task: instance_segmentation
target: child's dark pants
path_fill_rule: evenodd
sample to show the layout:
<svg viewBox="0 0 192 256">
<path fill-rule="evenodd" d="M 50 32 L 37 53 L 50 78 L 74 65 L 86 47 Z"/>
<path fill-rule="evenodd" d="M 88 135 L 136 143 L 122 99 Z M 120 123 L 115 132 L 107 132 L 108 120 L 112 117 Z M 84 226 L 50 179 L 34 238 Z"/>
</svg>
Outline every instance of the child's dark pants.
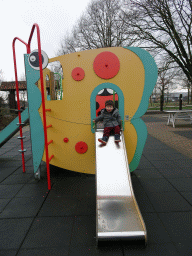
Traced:
<svg viewBox="0 0 192 256">
<path fill-rule="evenodd" d="M 105 136 L 109 137 L 109 136 L 113 130 L 115 135 L 116 134 L 120 135 L 120 126 L 116 126 L 114 127 L 106 127 L 104 128 L 104 132 L 103 136 Z"/>
</svg>

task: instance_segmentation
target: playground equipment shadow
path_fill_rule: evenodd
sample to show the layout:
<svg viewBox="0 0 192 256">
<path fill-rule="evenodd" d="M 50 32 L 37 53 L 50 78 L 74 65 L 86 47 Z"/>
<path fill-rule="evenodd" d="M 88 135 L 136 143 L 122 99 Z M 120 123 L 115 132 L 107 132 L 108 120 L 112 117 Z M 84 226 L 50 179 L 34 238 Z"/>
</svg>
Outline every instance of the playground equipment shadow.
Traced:
<svg viewBox="0 0 192 256">
<path fill-rule="evenodd" d="M 35 255 L 58 256 L 110 255 L 114 256 L 143 255 L 153 256 L 160 255 L 164 256 L 174 255 L 191 256 L 192 246 L 192 220 L 192 159 L 180 153 L 149 134 L 146 143 L 139 166 L 132 174 L 132 182 L 135 195 L 147 228 L 148 243 L 147 247 L 127 242 L 119 242 L 108 244 L 102 244 L 101 248 L 96 247 L 96 201 L 95 176 L 72 172 L 51 166 L 51 175 L 52 189 L 48 192 L 46 176 L 45 163 L 41 165 L 41 181 L 34 180 L 31 152 L 31 145 L 29 131 L 26 126 L 24 133 L 26 137 L 24 144 L 27 151 L 25 155 L 26 165 L 26 173 L 22 173 L 21 155 L 18 151 L 20 143 L 16 135 L 0 149 L 0 256 L 29 256 Z M 158 122 L 157 118 L 152 119 L 149 115 L 144 117 L 145 122 Z"/>
</svg>

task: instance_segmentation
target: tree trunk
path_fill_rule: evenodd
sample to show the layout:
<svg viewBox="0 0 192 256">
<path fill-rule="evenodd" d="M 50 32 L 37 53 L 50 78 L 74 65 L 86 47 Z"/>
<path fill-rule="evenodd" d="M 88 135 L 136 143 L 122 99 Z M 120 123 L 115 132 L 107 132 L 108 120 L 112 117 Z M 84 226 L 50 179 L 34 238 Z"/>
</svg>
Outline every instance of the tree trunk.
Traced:
<svg viewBox="0 0 192 256">
<path fill-rule="evenodd" d="M 164 100 L 164 96 L 163 93 L 160 97 L 160 111 L 163 111 Z"/>
<path fill-rule="evenodd" d="M 14 109 L 16 109 L 16 103 L 17 105 L 15 98 L 15 90 L 13 89 L 10 90 L 9 99 L 9 106 L 11 110 L 11 113 L 15 113 Z"/>
<path fill-rule="evenodd" d="M 192 104 L 192 85 L 191 88 L 191 101 L 190 101 Z"/>
<path fill-rule="evenodd" d="M 179 99 L 179 110 L 182 110 L 182 94 L 180 94 Z"/>
<path fill-rule="evenodd" d="M 190 96 L 189 92 L 190 94 L 189 90 L 189 86 L 188 89 L 188 94 L 187 101 L 189 105 L 189 101 Z"/>
</svg>

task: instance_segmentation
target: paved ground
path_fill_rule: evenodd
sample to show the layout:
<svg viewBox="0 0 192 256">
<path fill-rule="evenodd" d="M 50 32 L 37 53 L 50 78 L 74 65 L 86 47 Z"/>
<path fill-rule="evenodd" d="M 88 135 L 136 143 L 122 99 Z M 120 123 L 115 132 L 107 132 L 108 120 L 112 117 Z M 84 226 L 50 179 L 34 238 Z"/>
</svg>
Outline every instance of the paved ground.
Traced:
<svg viewBox="0 0 192 256">
<path fill-rule="evenodd" d="M 173 255 L 192 256 L 192 168 L 191 139 L 192 127 L 187 126 L 174 128 L 166 126 L 166 120 L 160 115 L 145 115 L 144 119 L 148 128 L 149 134 L 139 166 L 132 176 L 132 182 L 136 198 L 146 225 L 148 237 L 148 246 L 144 248 L 126 243 L 116 243 L 97 249 L 95 238 L 95 218 L 96 208 L 95 179 L 94 175 L 84 175 L 62 170 L 58 168 L 51 168 L 52 189 L 48 192 L 45 169 L 42 164 L 42 179 L 38 182 L 34 180 L 31 155 L 29 130 L 25 127 L 25 146 L 28 150 L 25 155 L 26 163 L 26 174 L 22 173 L 21 157 L 18 151 L 20 142 L 16 135 L 0 149 L 0 256 L 7 256 L 43 256 L 56 256 L 60 255 L 77 256 L 111 255 L 112 256 L 144 255 L 154 256 L 159 255 L 166 256 Z"/>
<path fill-rule="evenodd" d="M 186 156 L 192 158 L 192 126 L 189 121 L 181 120 L 177 120 L 176 123 L 176 129 L 175 127 L 174 129 L 172 125 L 166 126 L 167 120 L 166 116 L 169 116 L 166 114 L 155 114 L 150 116 L 146 115 L 142 119 L 147 122 L 146 123 L 148 131 L 149 134 L 164 143 L 170 147 L 175 149 Z"/>
</svg>

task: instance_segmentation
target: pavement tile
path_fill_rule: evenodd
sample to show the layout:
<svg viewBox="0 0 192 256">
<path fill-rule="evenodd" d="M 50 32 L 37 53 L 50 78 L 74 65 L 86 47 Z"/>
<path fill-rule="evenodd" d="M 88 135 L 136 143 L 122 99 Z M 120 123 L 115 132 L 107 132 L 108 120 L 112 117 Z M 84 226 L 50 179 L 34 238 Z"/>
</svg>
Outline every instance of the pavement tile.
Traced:
<svg viewBox="0 0 192 256">
<path fill-rule="evenodd" d="M 146 212 L 155 212 L 155 210 L 150 201 L 142 186 L 141 187 L 141 183 L 138 181 L 137 177 L 134 177 L 133 175 L 132 180 L 132 184 L 135 197 L 141 212 L 141 213 Z"/>
<path fill-rule="evenodd" d="M 34 255 L 41 256 L 68 256 L 68 248 L 62 247 L 54 247 L 52 248 L 48 247 L 44 247 L 46 248 L 41 248 L 27 249 L 23 249 L 19 250 L 19 254 L 18 252 L 17 256 L 36 256 Z"/>
<path fill-rule="evenodd" d="M 0 214 L 2 212 L 5 207 L 10 201 L 12 199 L 0 199 Z"/>
<path fill-rule="evenodd" d="M 16 256 L 17 254 L 17 250 L 1 250 L 0 252 L 0 256 Z"/>
<path fill-rule="evenodd" d="M 20 184 L 16 185 L 0 185 L 0 198 L 13 198 L 23 186 L 23 184 Z"/>
<path fill-rule="evenodd" d="M 178 134 L 192 140 L 192 135 L 191 131 L 175 131 L 174 133 Z"/>
<path fill-rule="evenodd" d="M 12 168 L 1 168 L 0 171 L 0 183 L 9 176 L 13 173 L 14 173 L 14 169 Z"/>
<path fill-rule="evenodd" d="M 183 242 L 183 241 L 179 243 L 175 243 L 175 246 L 180 253 L 181 256 L 191 256 L 192 254 L 192 244 L 187 242 Z"/>
<path fill-rule="evenodd" d="M 144 115 L 146 116 L 142 116 L 142 120 L 145 122 L 162 122 L 162 118 L 151 116 L 150 116 Z"/>
<path fill-rule="evenodd" d="M 177 191 L 173 191 L 171 192 L 152 193 L 149 193 L 148 195 L 150 200 L 153 206 L 157 212 L 172 212 L 181 211 L 179 212 L 186 211 L 192 211 L 192 207 Z"/>
<path fill-rule="evenodd" d="M 34 175 L 34 168 L 31 166 L 25 166 L 25 173 L 24 174 L 33 174 Z M 23 168 L 21 165 L 17 170 L 15 170 L 13 174 L 15 175 L 19 174 L 23 174 Z M 33 177 L 34 180 L 34 176 Z"/>
<path fill-rule="evenodd" d="M 158 244 L 167 243 L 172 242 L 170 237 L 165 227 L 167 225 L 163 225 L 160 219 L 157 214 L 158 213 L 151 213 L 143 212 L 142 215 L 146 226 L 147 234 L 147 239 L 148 243 L 153 244 L 153 243 Z"/>
<path fill-rule="evenodd" d="M 96 193 L 94 197 L 90 196 L 85 196 L 83 197 L 79 200 L 76 213 L 81 216 L 84 215 L 96 215 Z"/>
<path fill-rule="evenodd" d="M 157 178 L 161 179 L 159 178 L 165 178 L 162 175 L 157 169 L 153 168 L 147 168 L 149 169 L 144 170 L 146 169 L 138 170 L 136 169 L 134 172 L 135 175 L 140 179 L 150 179 Z"/>
<path fill-rule="evenodd" d="M 72 235 L 71 240 L 70 248 L 72 248 L 84 246 L 95 246 L 96 244 L 96 217 L 94 216 L 76 216 L 75 219 Z M 77 242 L 78 240 L 78 244 Z"/>
<path fill-rule="evenodd" d="M 49 216 L 73 216 L 77 215 L 77 208 L 79 201 L 80 200 L 75 197 L 68 195 L 65 196 L 61 194 L 62 195 L 57 194 L 52 191 L 50 191 L 50 192 L 40 211 L 38 215 L 38 217 Z"/>
<path fill-rule="evenodd" d="M 141 184 L 146 192 L 147 194 L 153 192 L 162 192 L 175 191 L 175 189 L 167 180 L 163 179 L 140 179 Z"/>
<path fill-rule="evenodd" d="M 18 149 L 14 149 L 12 152 L 12 150 L 8 152 L 7 156 L 8 156 L 11 161 L 11 158 L 14 158 L 21 159 L 21 153 L 16 150 Z M 9 168 L 9 163 L 7 163 L 7 164 Z M 22 163 L 21 164 L 22 166 Z"/>
<path fill-rule="evenodd" d="M 177 190 L 182 191 L 192 191 L 192 178 L 173 178 L 168 180 L 170 181 L 170 182 Z"/>
<path fill-rule="evenodd" d="M 146 155 L 148 154 L 143 154 L 147 160 L 149 160 L 150 162 L 153 161 L 151 162 L 156 161 L 164 161 L 168 160 L 166 156 L 164 154 L 158 153 L 153 153 L 151 154 L 150 154 Z"/>
<path fill-rule="evenodd" d="M 9 202 L 0 215 L 0 218 L 18 218 L 31 217 L 35 217 L 40 209 L 45 199 L 45 197 L 35 197 L 33 198 L 14 198 Z M 30 208 L 29 206 L 30 204 Z"/>
<path fill-rule="evenodd" d="M 1 181 L 1 185 L 16 184 L 23 184 L 27 183 L 32 176 L 32 174 L 22 173 L 18 174 L 12 175 L 8 177 L 2 182 Z"/>
<path fill-rule="evenodd" d="M 191 168 L 192 166 L 192 159 L 175 159 L 173 163 L 173 164 L 177 166 L 178 165 L 180 167 L 185 169 L 187 167 Z"/>
<path fill-rule="evenodd" d="M 188 201 L 188 203 L 192 205 L 192 193 L 190 192 L 186 192 L 180 191 L 181 195 Z"/>
<path fill-rule="evenodd" d="M 17 194 L 15 197 L 17 198 L 18 197 L 30 197 L 28 198 L 35 197 L 43 197 L 47 196 L 48 192 L 47 184 L 46 183 L 42 183 L 40 180 L 37 184 L 27 184 L 23 185 L 22 189 Z"/>
<path fill-rule="evenodd" d="M 57 183 L 54 184 L 52 189 L 58 192 L 59 193 L 63 193 L 63 195 L 72 195 L 78 197 L 78 198 L 85 194 L 90 192 L 90 188 L 91 184 L 89 187 L 88 184 L 89 182 L 84 179 L 85 178 L 77 177 L 66 177 L 66 178 Z M 86 184 L 88 187 L 89 188 L 86 188 Z"/>
<path fill-rule="evenodd" d="M 145 158 L 146 159 L 142 159 L 139 164 L 137 168 L 138 169 L 147 169 L 154 168 L 153 164 Z"/>
<path fill-rule="evenodd" d="M 163 161 L 159 161 L 155 160 L 157 161 L 152 161 L 153 167 L 153 168 L 162 169 L 170 169 L 175 167 L 171 165 L 172 161 L 167 161 L 169 160 Z"/>
<path fill-rule="evenodd" d="M 22 162 L 21 161 L 17 161 L 13 160 L 15 161 L 8 161 L 0 162 L 1 169 L 2 168 L 10 168 L 13 167 L 11 168 L 16 169 L 20 167 L 21 165 L 22 167 Z"/>
<path fill-rule="evenodd" d="M 12 249 L 19 249 L 20 246 L 28 231 L 33 219 L 31 218 L 20 218 L 18 219 L 0 219 L 0 236 L 1 240 L 0 245 L 0 252 L 1 250 Z"/>
<path fill-rule="evenodd" d="M 163 168 L 164 169 L 159 168 L 158 167 L 159 174 L 160 172 L 162 176 L 163 174 L 163 177 L 169 180 L 169 179 L 176 178 L 188 178 L 186 177 L 190 178 L 192 175 L 192 174 L 191 174 L 186 170 L 184 169 L 183 171 L 181 168 L 175 167 L 171 169 L 169 168 L 165 168 L 167 169 Z"/>
<path fill-rule="evenodd" d="M 107 256 L 123 256 L 123 249 L 121 245 L 117 246 L 115 242 L 114 244 L 110 245 L 110 247 L 106 247 L 108 246 L 101 248 L 103 247 L 89 246 L 84 245 L 78 246 L 78 245 L 75 247 L 71 247 L 69 251 L 69 256 L 78 256 L 76 255 L 83 256 L 96 256 L 100 255 Z"/>
<path fill-rule="evenodd" d="M 149 244 L 144 248 L 141 249 L 137 246 L 132 247 L 130 246 L 126 246 L 124 249 L 124 256 L 161 256 L 180 256 L 179 252 L 177 250 L 175 245 L 171 243 L 166 243 L 162 244 Z"/>
<path fill-rule="evenodd" d="M 136 199 L 137 202 L 140 210 L 142 212 L 140 213 L 147 212 L 155 212 L 155 210 L 148 197 L 146 194 L 147 193 L 143 193 L 141 194 L 137 192 L 136 193 L 134 189 L 134 192 Z"/>
<path fill-rule="evenodd" d="M 22 245 L 21 249 L 28 248 L 28 249 L 35 248 L 40 248 L 59 247 L 63 247 L 67 250 L 69 250 L 69 246 L 71 237 L 72 229 L 74 221 L 74 217 L 39 217 L 34 219 L 34 221 Z"/>
<path fill-rule="evenodd" d="M 188 157 L 181 154 L 182 153 L 176 152 L 178 153 L 166 154 L 165 153 L 165 158 L 166 156 L 167 160 L 171 161 L 175 161 L 177 159 L 178 160 L 191 159 L 189 158 Z"/>
<path fill-rule="evenodd" d="M 192 212 L 170 212 L 168 213 L 159 213 L 159 216 L 164 225 L 165 227 L 166 225 L 166 229 L 171 237 L 172 241 L 173 241 L 176 243 L 185 242 L 189 242 L 187 243 L 191 244 L 192 238 Z"/>
</svg>

